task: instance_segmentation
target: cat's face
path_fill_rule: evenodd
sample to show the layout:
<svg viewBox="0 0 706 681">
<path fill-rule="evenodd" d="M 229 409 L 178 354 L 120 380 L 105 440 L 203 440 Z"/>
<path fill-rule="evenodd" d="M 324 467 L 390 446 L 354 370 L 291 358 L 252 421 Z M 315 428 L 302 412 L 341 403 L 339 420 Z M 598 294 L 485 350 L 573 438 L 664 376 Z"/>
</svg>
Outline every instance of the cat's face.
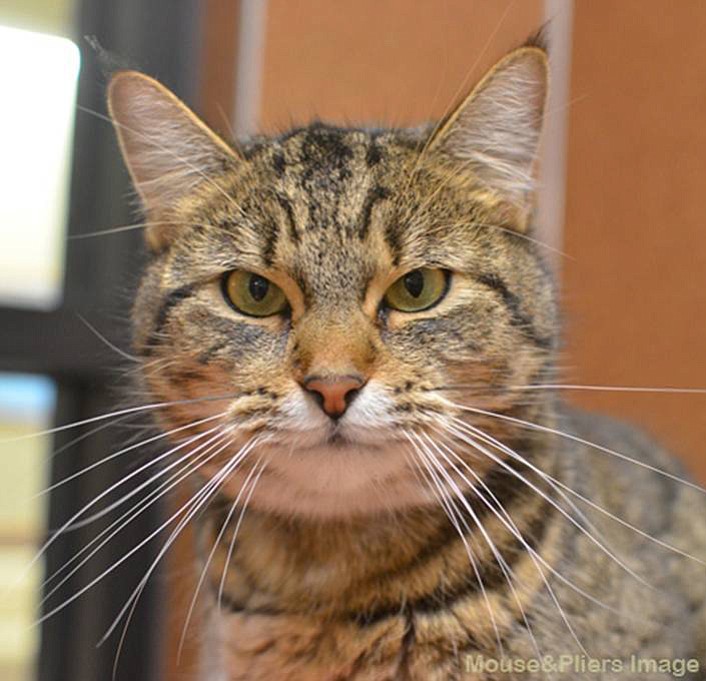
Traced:
<svg viewBox="0 0 706 681">
<path fill-rule="evenodd" d="M 278 138 L 258 140 L 236 152 L 223 144 L 156 83 L 136 74 L 119 74 L 112 85 L 111 104 L 125 154 L 151 223 L 147 236 L 156 254 L 144 278 L 135 308 L 135 346 L 143 360 L 142 379 L 153 402 L 179 402 L 162 410 L 159 423 L 179 440 L 208 432 L 204 453 L 216 452 L 198 471 L 214 477 L 241 447 L 253 445 L 249 457 L 224 484 L 235 495 L 258 462 L 267 462 L 251 503 L 290 514 L 337 515 L 434 502 L 411 462 L 411 438 L 438 433 L 450 417 L 460 415 L 453 402 L 506 411 L 525 397 L 514 389 L 530 382 L 547 367 L 556 334 L 551 287 L 532 241 L 525 236 L 530 174 L 544 98 L 545 58 L 537 49 L 524 49 L 510 55 L 439 130 L 371 132 L 314 125 Z M 517 114 L 508 119 L 507 101 L 516 101 Z"/>
</svg>

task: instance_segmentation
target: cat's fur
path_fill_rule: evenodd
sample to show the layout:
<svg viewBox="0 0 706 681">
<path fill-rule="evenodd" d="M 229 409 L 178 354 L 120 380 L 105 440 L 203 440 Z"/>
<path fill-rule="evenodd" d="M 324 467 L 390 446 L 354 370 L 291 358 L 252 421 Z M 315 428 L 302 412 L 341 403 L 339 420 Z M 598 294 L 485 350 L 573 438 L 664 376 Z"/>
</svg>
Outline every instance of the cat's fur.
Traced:
<svg viewBox="0 0 706 681">
<path fill-rule="evenodd" d="M 124 154 L 147 214 L 147 240 L 154 252 L 134 308 L 135 349 L 143 361 L 142 380 L 153 402 L 180 402 L 159 412 L 164 430 L 223 413 L 219 418 L 178 432 L 181 441 L 218 425 L 235 426 L 229 446 L 194 472 L 202 483 L 214 479 L 240 447 L 256 438 L 251 452 L 214 493 L 200 522 L 200 568 L 205 568 L 202 679 L 210 681 L 441 681 L 497 678 L 469 670 L 471 656 L 523 658 L 588 654 L 597 658 L 697 658 L 706 668 L 706 567 L 666 545 L 706 560 L 706 502 L 703 494 L 676 480 L 680 469 L 656 445 L 623 425 L 567 411 L 551 391 L 525 389 L 551 378 L 558 333 L 551 278 L 531 237 L 532 175 L 546 93 L 546 54 L 539 45 L 514 50 L 492 70 L 463 103 L 438 126 L 411 130 L 342 129 L 318 123 L 275 138 L 258 138 L 238 147 L 223 142 L 158 83 L 132 71 L 115 75 L 108 100 Z M 245 318 L 223 301 L 220 277 L 232 269 L 255 271 L 279 285 L 288 298 L 291 314 L 265 318 Z M 419 266 L 452 271 L 450 289 L 438 306 L 413 314 L 380 308 L 383 293 L 398 277 Z M 310 374 L 332 377 L 354 374 L 366 382 L 342 418 L 335 424 L 301 385 Z M 231 553 L 230 540 L 245 498 L 250 500 Z M 615 678 L 666 679 L 671 675 L 624 673 Z M 581 442 L 598 442 L 636 463 Z M 518 674 L 518 678 L 551 678 L 544 672 Z M 569 669 L 555 678 L 584 678 Z"/>
</svg>

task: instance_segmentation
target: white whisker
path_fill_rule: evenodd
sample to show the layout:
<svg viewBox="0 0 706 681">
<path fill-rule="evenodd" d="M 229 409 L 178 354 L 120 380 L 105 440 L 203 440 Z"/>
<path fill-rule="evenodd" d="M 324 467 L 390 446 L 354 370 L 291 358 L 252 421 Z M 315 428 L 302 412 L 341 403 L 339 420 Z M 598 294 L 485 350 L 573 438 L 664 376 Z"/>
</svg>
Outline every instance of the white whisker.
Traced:
<svg viewBox="0 0 706 681">
<path fill-rule="evenodd" d="M 35 624 L 40 624 L 62 610 L 111 573 L 127 560 L 171 523 L 183 512 L 184 506 L 173 514 L 156 529 L 123 556 L 116 561 L 109 567 L 74 594 L 36 620 Z M 220 480 L 219 473 L 215 478 L 207 483 L 206 488 L 211 489 L 215 483 L 214 480 Z M 113 625 L 103 638 L 101 642 L 107 638 L 113 630 L 115 625 Z M 230 441 L 221 447 L 224 451 L 232 441 Z M 121 612 L 120 618 L 124 614 L 125 608 Z M 160 551 L 160 557 L 164 554 Z M 201 504 L 195 507 L 200 508 Z M 193 517 L 193 513 L 189 518 Z"/>
<path fill-rule="evenodd" d="M 129 509 L 84 546 L 60 568 L 44 581 L 45 588 L 97 542 L 101 543 L 44 596 L 40 604 L 46 601 L 53 593 L 85 564 L 104 546 L 144 512 L 204 465 L 213 459 L 219 452 L 214 450 L 221 445 L 228 436 L 230 432 L 220 433 L 215 437 L 193 449 L 156 475 L 151 478 L 150 482 L 154 481 L 186 459 L 193 459 L 183 466 L 133 507 Z M 195 457 L 196 452 L 205 447 L 205 450 Z"/>
<path fill-rule="evenodd" d="M 223 523 L 215 539 L 211 550 L 208 555 L 193 594 L 186 616 L 178 646 L 177 661 L 180 661 L 187 629 L 195 608 L 198 597 L 210 565 L 225 532 L 245 489 L 247 489 L 249 482 L 259 466 L 262 459 L 259 459 L 247 475 L 246 478 L 230 508 L 226 518 Z M 237 454 L 232 457 L 238 461 L 233 465 L 236 466 L 247 457 L 249 453 L 259 442 L 259 438 L 253 438 L 241 448 Z M 224 571 L 227 567 L 228 559 L 225 564 Z"/>
<path fill-rule="evenodd" d="M 236 540 L 249 503 L 259 480 L 266 467 L 268 462 L 265 462 L 257 474 L 245 500 L 240 514 L 231 538 L 222 576 L 219 584 L 217 600 L 219 610 L 221 609 L 222 597 L 225 586 L 226 574 L 225 570 L 231 560 L 235 545 Z"/>
<path fill-rule="evenodd" d="M 550 565 L 528 544 L 515 524 L 506 512 L 510 522 L 503 519 L 496 510 L 475 487 L 458 469 L 455 465 L 451 464 L 455 471 L 471 488 L 478 497 L 522 545 L 530 556 L 552 600 L 569 632 L 583 654 L 587 655 L 586 650 L 576 633 L 545 574 L 538 563 L 537 559 L 554 574 L 561 578 L 561 575 Z M 466 467 L 479 482 L 479 477 L 467 464 Z M 456 459 L 464 464 L 463 460 L 454 453 Z M 496 497 L 492 495 L 502 510 L 503 508 Z M 520 605 L 521 611 L 524 617 L 524 611 Z M 489 488 L 483 483 L 484 488 Z"/>
<path fill-rule="evenodd" d="M 429 488 L 437 499 L 449 520 L 461 539 L 483 598 L 485 606 L 489 614 L 497 643 L 499 652 L 503 650 L 502 640 L 494 611 L 492 607 L 474 555 L 466 536 L 459 523 L 462 523 L 470 536 L 471 531 L 452 498 L 446 491 L 436 475 L 423 451 L 408 432 L 403 432 L 406 436 L 427 472 L 432 484 Z"/>
<path fill-rule="evenodd" d="M 87 504 L 74 514 L 65 524 L 52 534 L 35 555 L 20 576 L 21 579 L 41 557 L 53 543 L 89 509 L 123 484 L 160 460 L 189 445 L 191 441 L 187 440 L 128 474 L 99 494 Z M 111 505 L 109 509 L 119 506 L 150 484 L 157 478 L 163 475 L 165 471 L 161 471 L 156 476 L 142 483 L 120 500 Z M 217 426 L 193 438 L 205 437 L 221 428 Z M 219 437 L 219 433 L 214 437 Z"/>
<path fill-rule="evenodd" d="M 555 435 L 586 446 L 597 451 L 608 454 L 656 473 L 693 489 L 706 495 L 706 489 L 697 484 L 652 465 L 572 434 L 556 429 L 502 414 L 456 403 L 450 403 L 455 407 L 464 411 L 483 415 L 516 424 L 528 429 Z"/>
<path fill-rule="evenodd" d="M 49 435 L 112 418 L 173 406 L 195 404 L 204 402 L 232 400 L 240 395 L 240 393 L 233 393 L 225 395 L 217 396 L 212 396 L 164 402 L 159 402 L 122 409 L 110 413 L 99 415 L 78 421 L 49 429 L 11 438 L 0 440 L 0 444 L 6 444 Z"/>
<path fill-rule="evenodd" d="M 449 424 L 448 430 L 484 454 L 494 462 L 523 483 L 544 499 L 583 534 L 606 555 L 616 562 L 621 568 L 643 585 L 649 588 L 654 588 L 619 558 L 608 548 L 577 522 L 575 518 L 571 515 L 546 493 L 504 461 L 475 440 L 468 439 L 463 433 Z M 520 455 L 514 454 L 513 459 L 519 460 L 541 476 L 543 472 Z M 454 419 L 464 426 L 468 425 L 458 419 Z"/>
<path fill-rule="evenodd" d="M 184 515 L 165 542 L 163 546 L 130 596 L 127 601 L 101 639 L 100 644 L 109 638 L 135 599 L 138 599 L 151 575 L 154 571 L 163 557 L 186 526 L 222 486 L 238 465 L 239 460 L 230 459 L 202 488 L 187 505 L 191 507 Z M 184 506 L 165 523 L 140 544 L 142 545 L 158 533 L 184 511 Z M 234 442 L 231 438 L 219 451 L 223 451 Z M 123 559 L 110 568 L 115 568 Z M 137 547 L 131 553 L 135 551 Z"/>
<path fill-rule="evenodd" d="M 34 498 L 44 495 L 65 484 L 118 457 L 159 440 L 169 436 L 223 417 L 226 412 L 202 419 L 158 434 L 140 442 L 129 446 L 111 454 L 96 462 L 95 462 L 51 485 L 42 491 L 37 493 Z"/>
<path fill-rule="evenodd" d="M 136 357 L 128 353 L 120 348 L 112 342 L 104 335 L 84 317 L 81 314 L 77 313 L 78 317 L 85 326 L 105 345 L 121 357 L 135 363 L 139 363 L 141 361 Z"/>
<path fill-rule="evenodd" d="M 699 558 L 667 542 L 661 540 L 653 536 L 634 525 L 614 514 L 558 479 L 548 474 L 537 467 L 531 464 L 513 450 L 481 430 L 464 422 L 459 420 L 461 424 L 483 435 L 503 451 L 536 472 L 552 485 L 557 492 L 566 492 L 574 496 L 592 508 L 648 540 L 679 555 L 694 561 L 706 567 L 706 561 Z M 570 502 L 572 507 L 576 508 L 574 504 Z M 586 519 L 587 524 L 591 522 Z"/>
<path fill-rule="evenodd" d="M 628 393 L 649 393 L 661 394 L 706 395 L 706 388 L 682 387 L 615 386 L 595 385 L 564 384 L 533 384 L 521 386 L 509 386 L 509 389 L 521 391 L 543 390 L 552 391 L 556 390 L 575 391 L 621 392 Z"/>
<path fill-rule="evenodd" d="M 424 437 L 427 441 L 444 459 L 470 488 L 476 496 L 491 509 L 476 486 L 468 480 L 448 458 L 441 449 L 442 446 L 448 452 L 468 470 L 479 484 L 486 490 L 517 533 L 517 535 L 522 536 L 519 529 L 501 503 L 484 482 L 466 462 L 461 459 L 451 448 L 433 440 L 426 432 L 419 437 Z M 538 658 L 542 657 L 532 629 L 523 606 L 512 581 L 508 578 L 507 580 L 528 632 Z M 512 578 L 516 579 L 515 573 L 505 561 L 508 573 Z M 529 555 L 544 580 L 544 575 L 533 556 Z M 549 588 L 545 578 L 545 584 Z"/>
</svg>

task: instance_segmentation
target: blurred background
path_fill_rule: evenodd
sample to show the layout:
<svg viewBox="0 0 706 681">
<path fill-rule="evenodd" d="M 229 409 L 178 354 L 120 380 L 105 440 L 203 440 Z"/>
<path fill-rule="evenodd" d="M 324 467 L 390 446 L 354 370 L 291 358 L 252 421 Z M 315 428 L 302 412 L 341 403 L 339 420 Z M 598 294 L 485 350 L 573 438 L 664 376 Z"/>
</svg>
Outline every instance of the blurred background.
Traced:
<svg viewBox="0 0 706 681">
<path fill-rule="evenodd" d="M 342 123 L 414 124 L 440 116 L 497 59 L 550 19 L 553 80 L 540 174 L 541 186 L 537 233 L 557 274 L 564 309 L 565 341 L 561 358 L 562 382 L 595 386 L 706 387 L 706 49 L 706 4 L 699 0 L 666 3 L 656 0 L 260 0 L 2 0 L 0 14 L 0 440 L 20 437 L 121 407 L 120 385 L 129 363 L 105 341 L 127 350 L 129 302 L 144 259 L 139 230 L 127 229 L 96 237 L 93 233 L 135 223 L 127 180 L 110 127 L 103 118 L 105 82 L 93 38 L 122 61 L 160 79 L 225 135 L 276 132 L 315 117 Z M 99 647 L 95 647 L 156 556 L 160 544 L 146 546 L 75 601 L 36 626 L 37 612 L 47 615 L 121 559 L 160 522 L 162 510 L 155 504 L 83 566 L 80 557 L 42 589 L 41 584 L 109 525 L 113 518 L 101 518 L 52 542 L 42 561 L 31 562 L 38 548 L 81 507 L 137 465 L 119 458 L 71 478 L 144 431 L 138 420 L 94 421 L 82 428 L 0 444 L 0 677 L 5 681 L 91 681 L 111 678 L 120 631 Z M 140 599 L 121 651 L 116 680 L 192 679 L 198 622 L 192 627 L 179 666 L 176 651 L 192 589 L 189 537 L 167 557 Z M 572 402 L 628 419 L 644 427 L 680 456 L 691 473 L 706 482 L 706 395 L 572 389 L 566 395 Z M 133 488 L 146 478 L 136 473 Z"/>
</svg>

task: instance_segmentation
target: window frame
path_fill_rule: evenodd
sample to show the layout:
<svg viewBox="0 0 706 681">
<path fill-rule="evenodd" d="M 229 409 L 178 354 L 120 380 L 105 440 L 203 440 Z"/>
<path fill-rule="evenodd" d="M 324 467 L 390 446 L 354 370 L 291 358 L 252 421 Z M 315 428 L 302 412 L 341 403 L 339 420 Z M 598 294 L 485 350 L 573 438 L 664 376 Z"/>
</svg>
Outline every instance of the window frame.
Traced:
<svg viewBox="0 0 706 681">
<path fill-rule="evenodd" d="M 95 238 L 75 239 L 79 235 L 135 222 L 127 173 L 122 163 L 112 127 L 104 118 L 107 74 L 102 71 L 100 55 L 83 36 L 94 36 L 100 45 L 129 64 L 156 77 L 188 103 L 197 95 L 201 48 L 201 19 L 206 4 L 196 0 L 175 3 L 171 0 L 122 0 L 118 2 L 79 0 L 75 20 L 75 37 L 81 53 L 69 196 L 68 236 L 62 301 L 58 309 L 47 311 L 0 306 L 0 371 L 44 374 L 57 384 L 56 426 L 81 420 L 116 408 L 120 371 L 126 365 L 85 324 L 79 315 L 99 322 L 100 333 L 121 347 L 129 347 L 128 324 L 131 295 L 146 259 L 140 229 Z M 43 623 L 36 677 L 39 681 L 90 681 L 113 678 L 113 665 L 120 632 L 99 648 L 96 644 L 160 549 L 155 541 L 82 596 Z M 149 580 L 122 647 L 116 680 L 153 681 L 163 677 L 163 580 L 158 572 Z M 47 525 L 57 529 L 78 509 L 126 471 L 130 463 L 119 459 L 50 493 Z M 120 433 L 108 427 L 51 459 L 51 484 L 63 479 L 121 447 Z M 97 573 L 124 555 L 160 521 L 162 509 L 153 507 L 136 521 L 128 536 L 118 536 L 107 545 L 103 563 L 90 570 L 81 570 L 63 586 L 53 603 L 72 596 Z M 98 522 L 60 537 L 46 552 L 46 574 L 64 564 L 107 523 Z M 61 447 L 83 431 L 57 432 L 52 448 Z M 99 117 L 85 112 L 84 108 L 98 112 Z"/>
</svg>

